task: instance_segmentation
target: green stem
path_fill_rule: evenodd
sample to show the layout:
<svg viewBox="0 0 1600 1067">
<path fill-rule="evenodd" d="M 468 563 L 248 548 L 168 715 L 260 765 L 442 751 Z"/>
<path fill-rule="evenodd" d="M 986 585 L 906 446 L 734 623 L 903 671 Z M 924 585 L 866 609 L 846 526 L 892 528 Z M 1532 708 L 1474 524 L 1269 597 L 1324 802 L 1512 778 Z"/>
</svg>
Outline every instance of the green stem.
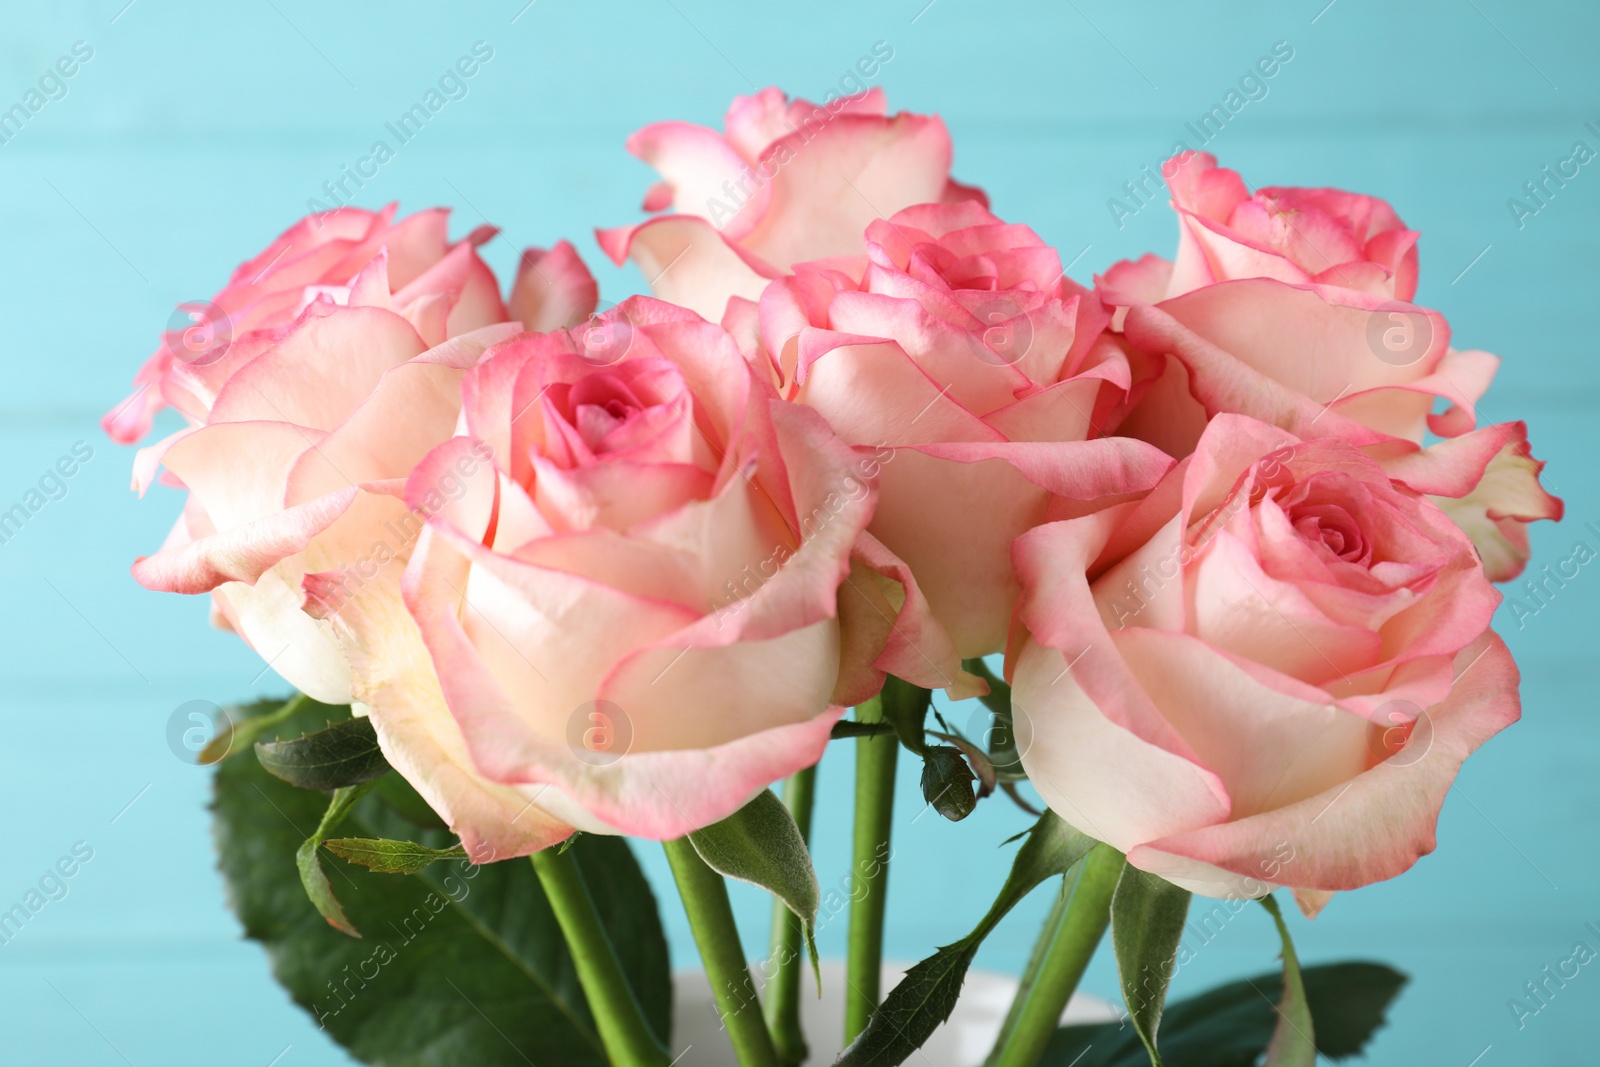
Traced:
<svg viewBox="0 0 1600 1067">
<path fill-rule="evenodd" d="M 808 1051 L 802 1029 L 800 1015 L 801 962 L 804 951 L 803 923 L 780 898 L 773 901 L 772 929 L 769 961 L 774 969 L 765 990 L 764 1013 L 780 1062 L 786 1067 L 797 1067 L 806 1060 Z M 803 840 L 809 841 L 815 797 L 816 770 L 814 766 L 795 773 L 785 782 L 784 799 Z"/>
<path fill-rule="evenodd" d="M 844 1039 L 846 1046 L 862 1032 L 881 999 L 882 952 L 895 776 L 899 742 L 894 734 L 859 737 L 856 742 L 855 808 L 848 943 L 845 1028 Z M 858 722 L 871 723 L 883 721 L 882 694 L 855 709 Z"/>
<path fill-rule="evenodd" d="M 1035 1067 L 1059 1025 L 1060 1018 L 1109 923 L 1111 899 L 1124 863 L 1123 855 L 1105 844 L 1097 845 L 1065 876 L 1059 900 L 1053 908 L 1023 976 L 1020 987 L 985 1067 Z"/>
<path fill-rule="evenodd" d="M 779 1061 L 760 1009 L 759 1000 L 744 954 L 723 877 L 705 863 L 687 837 L 663 843 L 722 1021 L 741 1067 L 778 1067 Z"/>
<path fill-rule="evenodd" d="M 532 864 L 565 937 L 609 1060 L 623 1067 L 665 1067 L 670 1058 L 648 1024 L 621 967 L 574 857 L 551 848 L 531 854 Z"/>
</svg>

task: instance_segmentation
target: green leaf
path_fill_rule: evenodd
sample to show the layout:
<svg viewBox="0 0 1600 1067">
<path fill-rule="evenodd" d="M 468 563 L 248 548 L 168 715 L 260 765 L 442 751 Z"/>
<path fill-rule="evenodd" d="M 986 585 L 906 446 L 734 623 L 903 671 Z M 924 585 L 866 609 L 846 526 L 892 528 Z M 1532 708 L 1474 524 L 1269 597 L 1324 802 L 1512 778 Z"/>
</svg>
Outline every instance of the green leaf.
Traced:
<svg viewBox="0 0 1600 1067">
<path fill-rule="evenodd" d="M 391 768 L 379 747 L 374 726 L 365 716 L 348 719 L 315 733 L 287 741 L 257 742 L 254 747 L 259 761 L 270 773 L 300 788 L 327 791 L 371 781 L 388 772 Z"/>
<path fill-rule="evenodd" d="M 316 702 L 302 694 L 297 694 L 286 701 L 263 701 L 252 704 L 231 706 L 224 709 L 225 724 L 199 754 L 198 763 L 204 765 L 215 764 L 232 755 L 249 749 L 262 733 L 291 717 L 300 713 Z"/>
<path fill-rule="evenodd" d="M 395 1067 L 527 1067 L 602 1067 L 606 1061 L 569 952 L 530 864 L 524 858 L 477 866 L 462 860 L 442 861 L 406 879 L 376 874 L 327 855 L 322 863 L 351 921 L 368 935 L 359 942 L 333 931 L 307 901 L 293 863 L 296 849 L 318 824 L 328 798 L 291 786 L 267 773 L 256 760 L 227 760 L 215 774 L 215 819 L 222 874 L 246 934 L 266 947 L 276 980 L 357 1060 Z M 584 835 L 573 848 L 604 924 L 652 1028 L 665 1039 L 671 1023 L 670 961 L 654 897 L 622 838 Z M 395 812 L 375 789 L 348 814 L 345 827 L 369 838 L 412 838 L 428 848 L 445 849 L 456 842 L 447 832 L 419 829 Z M 318 705 L 279 728 L 288 737 L 321 725 L 330 709 Z"/>
<path fill-rule="evenodd" d="M 859 1036 L 835 1061 L 835 1067 L 893 1067 L 904 1062 L 947 1020 L 956 1003 L 968 969 L 982 941 L 1021 899 L 1045 880 L 1065 873 L 1097 844 L 1048 811 L 1028 834 L 1014 861 L 1005 883 L 987 914 L 967 937 L 938 949 L 934 955 L 916 964 L 886 997 Z"/>
<path fill-rule="evenodd" d="M 317 828 L 296 850 L 296 863 L 302 883 L 311 902 L 331 926 L 352 937 L 358 938 L 362 936 L 346 916 L 321 865 L 317 851 L 323 842 L 344 820 L 356 803 L 371 787 L 370 782 L 362 785 L 340 788 L 335 791 Z"/>
<path fill-rule="evenodd" d="M 931 692 L 889 675 L 877 699 L 882 722 L 887 722 L 893 727 L 902 744 L 914 753 L 925 755 L 928 747 L 925 740 L 925 726 L 927 714 L 931 706 Z"/>
<path fill-rule="evenodd" d="M 326 848 L 341 858 L 379 873 L 414 874 L 441 860 L 466 858 L 467 852 L 459 845 L 445 849 L 434 849 L 410 841 L 386 839 L 342 838 L 325 841 Z"/>
<path fill-rule="evenodd" d="M 704 863 L 720 874 L 758 886 L 777 897 L 801 920 L 811 963 L 820 989 L 820 965 L 814 939 L 815 924 L 820 903 L 820 889 L 806 842 L 787 806 L 770 790 L 762 790 L 750 803 L 728 818 L 687 836 Z"/>
<path fill-rule="evenodd" d="M 1064 874 L 1098 843 L 1076 830 L 1050 811 L 1046 811 L 1028 834 L 1017 854 L 1007 878 L 989 911 L 970 936 L 985 937 L 1012 908 L 1037 886 L 1052 877 Z"/>
<path fill-rule="evenodd" d="M 1302 979 L 1310 1009 L 1319 1053 L 1329 1059 L 1340 1060 L 1360 1054 L 1373 1034 L 1385 1023 L 1388 1007 L 1408 980 L 1405 975 L 1383 964 L 1353 961 L 1302 968 Z M 1274 993 L 1261 981 L 1264 992 L 1270 997 Z"/>
<path fill-rule="evenodd" d="M 1114 894 L 1111 915 L 1112 940 L 1118 965 L 1121 988 L 1130 1021 L 1145 1047 L 1152 1067 L 1163 1067 L 1157 1048 L 1157 1034 L 1191 895 L 1161 878 L 1129 865 L 1125 867 Z"/>
<path fill-rule="evenodd" d="M 921 788 L 926 801 L 943 817 L 953 822 L 963 820 L 975 809 L 978 799 L 972 784 L 977 779 L 966 759 L 955 747 L 942 745 L 928 747 L 921 777 Z"/>
<path fill-rule="evenodd" d="M 1233 982 L 1166 1006 L 1161 1031 L 1163 1051 L 1172 1063 L 1184 1067 L 1256 1067 L 1272 1038 L 1280 1018 L 1275 1006 L 1283 993 L 1282 974 L 1273 972 Z M 1302 980 L 1321 1055 L 1337 1061 L 1360 1054 L 1373 1034 L 1384 1024 L 1387 1009 L 1407 979 L 1382 963 L 1349 961 L 1303 968 Z M 1149 1058 L 1138 1037 L 1120 1022 L 1065 1027 L 1057 1031 L 1040 1065 L 1047 1067 L 1145 1067 Z"/>
<path fill-rule="evenodd" d="M 934 955 L 915 964 L 889 994 L 868 1021 L 868 1025 L 851 1045 L 835 1060 L 835 1067 L 889 1067 L 903 1063 L 923 1045 L 937 1028 L 947 1020 L 956 1006 L 964 980 L 981 942 L 970 936 L 948 945 L 939 947 Z"/>
<path fill-rule="evenodd" d="M 1287 926 L 1275 900 L 1270 895 L 1259 899 L 1262 906 L 1271 914 L 1282 941 L 1283 993 L 1278 1008 L 1279 1019 L 1268 1047 L 1264 1067 L 1316 1067 L 1317 1050 L 1314 1037 L 1314 1024 L 1307 1000 L 1300 967 Z"/>
</svg>

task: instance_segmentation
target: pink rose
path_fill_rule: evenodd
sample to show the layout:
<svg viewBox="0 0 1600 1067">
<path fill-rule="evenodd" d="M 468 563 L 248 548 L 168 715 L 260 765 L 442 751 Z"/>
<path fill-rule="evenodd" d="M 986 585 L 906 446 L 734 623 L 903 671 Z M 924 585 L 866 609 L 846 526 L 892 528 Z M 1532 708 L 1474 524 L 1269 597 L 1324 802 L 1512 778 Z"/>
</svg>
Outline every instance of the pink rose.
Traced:
<svg viewBox="0 0 1600 1067">
<path fill-rule="evenodd" d="M 259 327 L 234 340 L 220 360 L 195 369 L 175 360 L 163 373 L 164 393 L 182 405 L 192 424 L 138 454 L 134 485 L 142 494 L 164 465 L 167 479 L 189 491 L 184 511 L 161 550 L 135 564 L 134 576 L 148 588 L 193 594 L 212 593 L 217 620 L 236 631 L 291 683 L 319 700 L 342 704 L 350 699 L 349 668 L 324 627 L 301 611 L 303 573 L 360 563 L 396 587 L 411 542 L 391 525 L 406 514 L 402 484 L 418 461 L 453 434 L 460 409 L 460 381 L 485 348 L 520 331 L 520 322 L 481 327 L 444 341 L 440 335 L 471 300 L 483 305 L 467 321 L 503 313 L 492 277 L 464 241 L 421 278 L 453 264 L 471 279 L 480 268 L 487 277 L 486 295 L 468 296 L 475 283 L 429 295 L 414 284 L 393 292 L 388 247 L 362 249 L 370 258 L 335 298 L 320 288 L 285 326 Z M 525 268 L 524 275 L 548 279 L 547 290 L 581 291 L 589 276 L 574 254 L 558 249 Z M 593 308 L 573 302 L 565 313 L 578 321 Z M 315 232 L 306 222 L 288 236 Z M 559 301 L 546 301 L 540 314 L 551 313 Z M 262 309 L 246 306 L 243 322 Z M 260 304 L 290 299 L 263 295 Z"/>
<path fill-rule="evenodd" d="M 1392 481 L 1378 464 L 1347 442 L 1301 440 L 1247 417 L 1221 414 L 1209 426 L 1195 450 L 1144 499 L 1086 517 L 1040 526 L 1016 542 L 1016 562 L 1025 588 L 1008 665 L 1012 669 L 1021 761 L 1044 800 L 1073 826 L 1126 852 L 1131 863 L 1201 894 L 1255 896 L 1287 884 L 1313 912 L 1330 893 L 1395 876 L 1432 849 L 1438 811 L 1463 759 L 1519 715 L 1516 667 L 1489 623 L 1499 597 L 1482 572 L 1468 538 L 1432 503 Z"/>
<path fill-rule="evenodd" d="M 815 105 L 768 87 L 755 95 L 736 98 L 727 113 L 724 133 L 685 122 L 660 122 L 641 129 L 628 140 L 628 150 L 657 169 L 663 178 L 646 194 L 644 210 L 666 214 L 639 224 L 597 232 L 601 245 L 618 264 L 633 257 L 658 297 L 692 309 L 714 321 L 722 319 L 730 296 L 756 301 L 766 283 L 798 262 L 861 252 L 861 233 L 869 222 L 922 202 L 985 198 L 981 190 L 958 184 L 949 177 L 953 145 L 940 118 L 906 113 L 889 116 L 881 88 Z"/>
<path fill-rule="evenodd" d="M 407 539 L 384 529 L 406 515 L 398 489 L 415 464 L 453 432 L 459 408 L 459 379 L 488 345 L 517 333 L 517 325 L 488 326 L 429 350 L 407 321 L 387 309 L 356 305 L 348 308 L 313 308 L 301 323 L 232 376 L 217 394 L 205 423 L 141 452 L 139 468 L 147 480 L 158 462 L 189 492 L 184 511 L 161 550 L 135 563 L 133 575 L 146 588 L 190 594 L 211 593 L 219 617 L 297 688 L 326 703 L 347 703 L 350 698 L 349 669 L 326 633 L 301 610 L 300 579 L 305 572 L 364 558 L 375 544 L 388 548 L 378 567 L 410 550 Z M 387 568 L 389 582 L 398 582 L 400 567 Z"/>
<path fill-rule="evenodd" d="M 469 754 L 476 779 L 466 783 L 421 767 L 407 775 L 436 807 L 451 808 L 456 789 L 482 782 L 517 791 L 578 829 L 669 839 L 726 817 L 773 781 L 817 761 L 842 710 L 882 684 L 868 669 L 884 638 L 854 632 L 841 601 L 855 540 L 872 513 L 875 477 L 871 462 L 840 442 L 816 413 L 781 401 L 721 329 L 675 306 L 636 297 L 577 330 L 515 338 L 494 348 L 465 378 L 462 434 L 437 447 L 409 478 L 407 500 L 426 521 L 402 588 L 426 649 L 397 653 L 390 605 L 334 573 L 307 576 L 306 590 L 359 667 L 354 690 L 377 723 L 409 723 Z M 505 811 L 484 810 L 451 826 L 504 850 L 532 850 Z"/>
<path fill-rule="evenodd" d="M 233 373 L 282 336 L 311 304 L 344 305 L 362 274 L 369 290 L 384 289 L 382 303 L 407 319 L 429 346 L 486 325 L 521 317 L 532 329 L 550 329 L 593 310 L 594 283 L 570 246 L 564 242 L 549 254 L 531 250 L 513 288 L 509 317 L 493 274 L 475 250 L 497 233 L 493 227 L 482 226 L 454 245 L 448 241 L 448 210 L 430 209 L 394 222 L 395 204 L 378 213 L 350 207 L 309 216 L 288 229 L 261 253 L 238 268 L 226 286 L 209 301 L 182 305 L 160 346 L 135 376 L 136 391 L 101 421 L 108 435 L 123 444 L 145 437 L 157 412 L 169 403 L 194 423 L 203 423 L 213 401 Z M 381 303 L 369 292 L 368 303 Z"/>
<path fill-rule="evenodd" d="M 1389 204 L 1378 198 L 1327 188 L 1266 187 L 1252 194 L 1238 173 L 1219 166 L 1210 153 L 1192 152 L 1172 157 L 1161 168 L 1181 223 L 1178 255 L 1171 265 L 1150 254 L 1137 263 L 1122 263 L 1106 273 L 1106 285 L 1142 293 L 1144 303 L 1174 296 L 1214 283 L 1239 278 L 1271 278 L 1295 285 L 1319 284 L 1352 289 L 1390 300 L 1410 301 L 1416 292 L 1418 273 L 1417 232 L 1407 229 Z"/>
<path fill-rule="evenodd" d="M 1150 488 L 1170 465 L 1170 459 L 1144 443 L 1101 435 L 1130 391 L 1131 373 L 1125 353 L 1105 330 L 1110 316 L 1092 296 L 1063 275 L 1058 254 L 1025 226 L 1004 223 L 974 201 L 914 206 L 866 227 L 864 255 L 802 264 L 761 296 L 760 328 L 775 375 L 795 400 L 819 410 L 846 441 L 884 455 L 879 505 L 869 529 L 873 537 L 907 565 L 961 658 L 1000 651 L 1018 588 L 1009 557 L 1011 540 L 1046 517 L 1084 514 Z M 937 642 L 922 652 L 937 660 L 945 647 Z"/>
<path fill-rule="evenodd" d="M 1465 518 L 1494 581 L 1515 577 L 1528 557 L 1526 523 L 1561 516 L 1562 503 L 1541 489 L 1521 422 L 1476 428 L 1476 407 L 1495 375 L 1500 360 L 1487 352 L 1452 349 L 1448 324 L 1439 313 L 1407 302 L 1416 288 L 1416 238 L 1381 200 L 1330 190 L 1265 190 L 1250 199 L 1239 177 L 1202 154 L 1166 166 L 1181 224 L 1179 257 L 1174 265 L 1153 257 L 1117 264 L 1098 280 L 1102 297 L 1117 307 L 1120 328 L 1136 350 L 1168 359 L 1165 372 L 1117 429 L 1180 456 L 1190 453 L 1211 416 L 1230 411 L 1266 421 L 1300 437 L 1336 437 L 1366 448 L 1412 488 L 1445 500 L 1472 500 L 1446 509 Z M 1427 431 L 1456 441 L 1418 453 Z"/>
</svg>

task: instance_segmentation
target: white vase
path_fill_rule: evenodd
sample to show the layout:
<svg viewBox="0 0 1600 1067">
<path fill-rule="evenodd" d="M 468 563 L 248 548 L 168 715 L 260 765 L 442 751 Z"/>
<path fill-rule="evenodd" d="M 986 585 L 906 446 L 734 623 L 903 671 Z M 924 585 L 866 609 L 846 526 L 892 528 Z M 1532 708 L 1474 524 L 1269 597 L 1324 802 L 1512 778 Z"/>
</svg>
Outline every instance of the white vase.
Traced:
<svg viewBox="0 0 1600 1067">
<path fill-rule="evenodd" d="M 948 1022 L 936 1030 L 914 1061 L 918 1067 L 979 1067 L 992 1048 L 1019 984 L 1013 976 L 977 970 L 968 973 L 959 1002 Z M 674 1067 L 739 1067 L 716 1010 L 708 981 L 701 970 L 675 973 L 673 1054 L 679 1057 Z M 808 1067 L 827 1067 L 842 1048 L 844 1011 L 845 963 L 836 959 L 822 961 L 823 997 L 801 995 L 801 1019 L 810 1054 Z M 1108 1002 L 1080 994 L 1074 995 L 1061 1019 L 1066 1023 L 1114 1021 L 1119 1014 Z M 899 982 L 910 963 L 890 963 L 884 965 L 882 987 L 886 993 Z"/>
</svg>

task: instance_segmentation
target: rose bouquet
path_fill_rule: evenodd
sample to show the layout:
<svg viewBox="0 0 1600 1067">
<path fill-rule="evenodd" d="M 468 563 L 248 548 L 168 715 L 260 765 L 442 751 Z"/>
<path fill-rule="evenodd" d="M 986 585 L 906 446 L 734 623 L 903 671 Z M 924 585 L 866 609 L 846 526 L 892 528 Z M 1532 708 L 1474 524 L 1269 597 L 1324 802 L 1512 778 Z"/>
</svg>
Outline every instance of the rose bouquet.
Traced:
<svg viewBox="0 0 1600 1067">
<path fill-rule="evenodd" d="M 296 223 L 168 331 L 104 426 L 120 442 L 142 439 L 167 406 L 183 423 L 133 462 L 139 492 L 160 480 L 188 494 L 168 541 L 133 569 L 147 588 L 211 596 L 212 613 L 300 691 L 286 703 L 223 712 L 200 759 L 218 764 L 216 811 L 222 866 L 247 933 L 268 945 L 278 979 L 352 1054 L 369 1063 L 690 1063 L 890 1065 L 938 1048 L 978 945 L 1021 897 L 1049 882 L 1056 900 L 986 1061 L 992 1067 L 1160 1062 L 1307 1064 L 1360 1049 L 1401 979 L 1373 963 L 1300 968 L 1274 890 L 1314 917 L 1333 894 L 1399 875 L 1433 848 L 1436 816 L 1463 759 L 1519 715 L 1517 667 L 1490 625 L 1497 591 L 1529 558 L 1528 522 L 1560 518 L 1520 423 L 1476 424 L 1497 358 L 1453 347 L 1444 317 L 1417 304 L 1418 237 L 1383 200 L 1329 189 L 1257 188 L 1204 153 L 1181 153 L 1162 170 L 1179 226 L 1176 256 L 1116 263 L 1084 288 L 1034 230 L 994 214 L 984 193 L 951 178 L 951 138 L 937 117 L 888 113 L 880 90 L 812 105 L 770 89 L 732 103 L 723 132 L 673 121 L 639 130 L 627 147 L 659 171 L 641 224 L 598 232 L 605 253 L 640 265 L 653 290 L 598 312 L 598 287 L 571 244 L 526 251 L 507 295 L 478 253 L 492 228 L 450 241 L 447 212 L 335 210 Z M 921 760 L 925 801 L 951 821 L 1001 792 L 1036 817 L 988 914 L 883 990 L 881 963 L 896 765 L 902 747 Z M 808 1041 L 801 1026 L 821 897 L 807 847 L 818 763 L 832 746 L 854 746 L 855 806 L 847 962 L 833 978 L 843 1029 Z M 1168 1005 L 1192 894 L 1209 916 L 1259 900 L 1284 939 L 1281 973 Z M 672 987 L 656 904 L 623 837 L 662 841 L 717 1005 L 719 1047 L 682 1047 L 670 1029 Z M 1127 1011 L 1103 1025 L 1061 1025 L 1062 1011 L 1108 927 Z M 732 919 L 725 878 L 759 885 L 775 896 L 771 950 L 754 966 Z M 933 691 L 982 704 L 964 732 L 933 710 Z"/>
</svg>

